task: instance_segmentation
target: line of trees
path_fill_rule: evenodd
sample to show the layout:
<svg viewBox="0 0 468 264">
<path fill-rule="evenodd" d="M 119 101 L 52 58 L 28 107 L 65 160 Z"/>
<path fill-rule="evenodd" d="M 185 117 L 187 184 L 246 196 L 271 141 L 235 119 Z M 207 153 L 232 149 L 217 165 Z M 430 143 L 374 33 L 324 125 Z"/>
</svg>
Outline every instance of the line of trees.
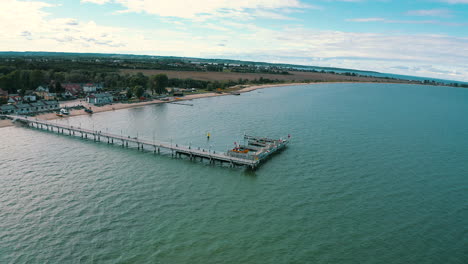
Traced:
<svg viewBox="0 0 468 264">
<path fill-rule="evenodd" d="M 219 81 L 209 81 L 189 79 L 168 78 L 167 74 L 160 74 L 149 77 L 140 72 L 136 74 L 120 74 L 116 72 L 98 72 L 86 70 L 73 70 L 66 72 L 58 72 L 54 70 L 23 70 L 10 67 L 0 67 L 0 88 L 11 93 L 23 93 L 27 90 L 34 90 L 40 85 L 48 85 L 51 92 L 63 92 L 62 83 L 85 83 L 89 82 L 98 83 L 102 83 L 108 90 L 132 88 L 140 85 L 145 90 L 150 89 L 153 94 L 164 94 L 166 87 L 191 88 L 204 89 L 211 90 L 228 88 L 237 85 L 279 83 L 283 81 L 276 80 L 261 77 L 253 80 L 243 79 Z"/>
<path fill-rule="evenodd" d="M 133 87 L 139 85 L 147 89 L 149 79 L 141 73 L 132 75 L 128 74 L 122 75 L 116 72 L 99 72 L 84 70 L 74 70 L 67 72 L 59 72 L 52 70 L 22 70 L 6 67 L 0 67 L 0 88 L 11 93 L 16 93 L 22 90 L 34 90 L 40 85 L 48 85 L 52 93 L 53 92 L 62 92 L 61 88 L 61 84 L 66 83 L 86 83 L 90 82 L 95 83 L 102 83 L 106 87 L 111 89 L 129 87 Z M 59 89 L 54 89 L 59 86 Z"/>
</svg>

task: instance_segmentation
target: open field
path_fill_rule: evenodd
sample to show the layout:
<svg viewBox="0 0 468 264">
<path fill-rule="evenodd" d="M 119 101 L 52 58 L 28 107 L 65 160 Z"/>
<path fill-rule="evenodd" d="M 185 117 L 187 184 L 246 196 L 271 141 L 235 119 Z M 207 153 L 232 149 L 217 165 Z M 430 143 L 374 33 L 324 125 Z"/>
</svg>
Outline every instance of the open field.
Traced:
<svg viewBox="0 0 468 264">
<path fill-rule="evenodd" d="M 221 72 L 207 72 L 185 71 L 152 70 L 134 69 L 122 69 L 120 72 L 124 74 L 128 73 L 132 74 L 140 72 L 146 75 L 153 75 L 163 73 L 167 74 L 169 78 L 174 78 L 185 79 L 189 78 L 197 80 L 210 81 L 222 81 L 243 79 L 247 79 L 251 80 L 258 79 L 261 77 L 274 80 L 276 79 L 287 82 L 361 82 L 410 83 L 417 83 L 410 81 L 370 77 L 348 76 L 328 73 L 308 72 L 303 72 L 291 71 L 289 75 L 274 74 L 252 73 Z"/>
</svg>

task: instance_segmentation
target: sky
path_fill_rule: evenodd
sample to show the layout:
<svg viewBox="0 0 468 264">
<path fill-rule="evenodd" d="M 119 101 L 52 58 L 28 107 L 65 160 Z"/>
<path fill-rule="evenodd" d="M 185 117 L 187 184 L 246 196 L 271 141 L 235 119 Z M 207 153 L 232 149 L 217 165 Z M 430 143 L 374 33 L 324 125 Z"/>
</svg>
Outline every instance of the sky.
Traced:
<svg viewBox="0 0 468 264">
<path fill-rule="evenodd" d="M 468 81 L 468 0 L 415 0 L 411 1 L 387 0 L 179 0 L 0 0 L 0 51 L 37 51 L 110 53 L 215 58 L 219 58 L 345 68 L 464 81 Z"/>
</svg>

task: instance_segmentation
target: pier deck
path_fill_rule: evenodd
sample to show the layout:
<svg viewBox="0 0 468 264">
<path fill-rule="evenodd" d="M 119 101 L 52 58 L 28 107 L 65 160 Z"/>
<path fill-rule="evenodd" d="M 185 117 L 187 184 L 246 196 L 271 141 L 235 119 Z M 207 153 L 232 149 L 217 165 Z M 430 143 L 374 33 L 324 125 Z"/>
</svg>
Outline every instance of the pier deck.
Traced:
<svg viewBox="0 0 468 264">
<path fill-rule="evenodd" d="M 261 163 L 262 159 L 254 160 L 230 156 L 225 153 L 221 153 L 209 150 L 202 149 L 189 146 L 184 146 L 179 144 L 133 138 L 129 136 L 123 136 L 110 133 L 101 133 L 101 132 L 74 126 L 70 126 L 62 124 L 53 123 L 45 120 L 41 120 L 33 117 L 29 117 L 8 115 L 3 115 L 3 117 L 26 124 L 31 127 L 54 132 L 61 134 L 67 134 L 70 136 L 78 136 L 85 139 L 92 139 L 99 142 L 107 140 L 107 144 L 112 144 L 120 142 L 122 147 L 127 147 L 131 144 L 136 145 L 139 150 L 150 150 L 159 153 L 163 150 L 170 151 L 172 156 L 180 157 L 183 155 L 188 157 L 192 160 L 199 158 L 202 160 L 207 160 L 211 163 L 217 162 L 230 164 L 232 167 L 237 166 L 247 166 L 254 169 Z"/>
</svg>

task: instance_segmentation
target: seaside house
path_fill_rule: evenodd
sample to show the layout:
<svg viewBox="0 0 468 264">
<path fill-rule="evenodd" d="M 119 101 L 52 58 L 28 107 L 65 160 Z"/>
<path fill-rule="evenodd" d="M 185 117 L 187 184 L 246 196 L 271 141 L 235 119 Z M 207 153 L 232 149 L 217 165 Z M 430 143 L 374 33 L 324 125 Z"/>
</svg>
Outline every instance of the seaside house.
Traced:
<svg viewBox="0 0 468 264">
<path fill-rule="evenodd" d="M 96 94 L 92 94 L 86 97 L 87 102 L 92 104 L 99 105 L 111 103 L 113 102 L 113 97 L 111 94 L 107 93 L 98 93 Z"/>
<path fill-rule="evenodd" d="M 43 101 L 48 108 L 48 110 L 58 110 L 60 107 L 59 102 L 57 101 Z"/>
<path fill-rule="evenodd" d="M 35 91 L 35 93 L 36 95 L 44 98 L 49 92 L 49 89 L 47 87 L 43 86 L 39 86 Z"/>
<path fill-rule="evenodd" d="M 54 111 L 60 109 L 60 107 L 58 101 L 37 101 L 39 102 L 29 103 L 22 103 L 14 105 L 11 104 L 5 105 L 0 106 L 0 113 L 5 114 L 26 114 L 42 112 L 47 111 Z"/>
<path fill-rule="evenodd" d="M 83 86 L 83 92 L 88 93 L 93 93 L 97 91 L 96 85 L 95 87 L 93 84 L 86 84 L 84 85 Z"/>
<path fill-rule="evenodd" d="M 83 88 L 83 92 L 88 93 L 94 93 L 104 88 L 102 84 L 88 83 L 88 84 L 83 85 L 82 90 Z"/>
<path fill-rule="evenodd" d="M 33 110 L 35 111 L 33 112 L 40 112 L 47 111 L 47 105 L 42 101 L 36 101 L 38 102 L 30 103 L 30 106 L 31 104 Z"/>
<path fill-rule="evenodd" d="M 0 113 L 3 114 L 12 114 L 16 113 L 17 107 L 14 105 L 6 104 L 8 105 L 4 105 L 0 106 Z"/>
<path fill-rule="evenodd" d="M 83 90 L 81 85 L 80 84 L 72 83 L 65 83 L 67 84 L 62 84 L 62 86 L 65 90 L 65 91 L 70 93 L 71 94 L 75 97 L 83 93 Z"/>
<path fill-rule="evenodd" d="M 55 93 L 47 93 L 43 96 L 44 100 L 57 100 L 57 94 Z"/>
<path fill-rule="evenodd" d="M 124 91 L 120 92 L 113 95 L 118 99 L 116 100 L 123 101 L 128 100 L 127 93 L 126 91 Z"/>
<path fill-rule="evenodd" d="M 37 101 L 37 98 L 35 94 L 29 94 L 31 95 L 26 95 L 23 97 L 23 101 L 28 102 L 33 102 Z"/>
<path fill-rule="evenodd" d="M 187 88 L 185 89 L 180 89 L 177 91 L 182 92 L 195 92 L 198 90 L 195 88 Z M 176 92 L 175 89 L 174 92 Z"/>
<path fill-rule="evenodd" d="M 23 99 L 21 96 L 17 95 L 10 95 L 8 99 L 7 103 L 12 104 L 18 104 L 22 103 Z"/>
<path fill-rule="evenodd" d="M 61 92 L 61 97 L 65 99 L 72 99 L 76 97 L 71 93 L 72 92 L 66 91 L 62 93 Z"/>
<path fill-rule="evenodd" d="M 26 103 L 16 104 L 17 109 L 16 113 L 19 114 L 28 114 L 34 112 L 33 108 L 30 104 Z"/>
</svg>

